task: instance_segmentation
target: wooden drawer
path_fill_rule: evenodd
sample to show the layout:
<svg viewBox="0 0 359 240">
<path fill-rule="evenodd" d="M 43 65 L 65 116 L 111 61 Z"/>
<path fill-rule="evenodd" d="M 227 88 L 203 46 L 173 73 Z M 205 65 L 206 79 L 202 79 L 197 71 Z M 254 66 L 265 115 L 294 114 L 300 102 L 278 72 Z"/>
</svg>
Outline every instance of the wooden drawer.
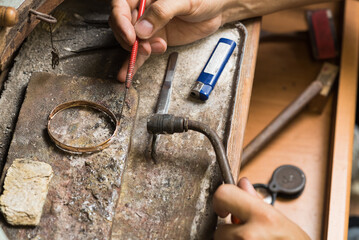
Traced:
<svg viewBox="0 0 359 240">
<path fill-rule="evenodd" d="M 345 5 L 340 66 L 339 84 L 334 97 L 328 102 L 324 111 L 320 116 L 304 111 L 296 119 L 241 171 L 240 176 L 246 176 L 254 183 L 267 183 L 275 169 L 279 166 L 285 164 L 290 164 L 298 166 L 305 172 L 307 179 L 306 189 L 298 199 L 287 201 L 277 201 L 274 206 L 299 225 L 314 239 L 346 239 L 349 211 L 350 185 L 353 136 L 354 125 L 358 67 L 359 25 L 359 3 L 355 1 L 346 1 Z M 247 125 L 245 135 L 244 146 L 256 135 L 281 111 L 314 80 L 320 69 L 322 62 L 316 62 L 311 59 L 310 52 L 307 42 L 294 40 L 283 42 L 268 42 L 260 44 Z M 303 24 L 299 25 L 299 30 L 303 30 Z M 267 25 L 265 17 L 263 25 Z"/>
</svg>

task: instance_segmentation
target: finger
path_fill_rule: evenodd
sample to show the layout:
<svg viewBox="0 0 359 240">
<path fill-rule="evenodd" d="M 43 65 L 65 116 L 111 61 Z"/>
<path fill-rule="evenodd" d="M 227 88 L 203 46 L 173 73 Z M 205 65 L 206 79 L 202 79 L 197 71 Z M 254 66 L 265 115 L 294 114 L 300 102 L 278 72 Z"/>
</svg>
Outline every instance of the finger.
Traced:
<svg viewBox="0 0 359 240">
<path fill-rule="evenodd" d="M 165 52 L 167 48 L 167 44 L 166 40 L 160 37 L 156 37 L 149 39 L 149 41 L 151 49 L 151 53 L 157 54 L 161 54 Z"/>
<path fill-rule="evenodd" d="M 129 59 L 127 59 L 121 67 L 118 73 L 117 78 L 120 82 L 125 82 L 126 80 L 126 76 L 128 67 Z M 144 63 L 149 57 L 151 55 L 146 55 L 138 54 L 137 59 L 135 64 L 134 73 L 136 73 L 139 67 L 141 67 Z"/>
<path fill-rule="evenodd" d="M 136 34 L 132 23 L 132 10 L 130 5 L 124 0 L 113 0 L 112 3 L 112 7 L 111 16 L 109 20 L 111 28 L 112 28 L 114 32 L 118 34 L 128 45 L 133 45 L 134 42 L 136 38 Z"/>
<path fill-rule="evenodd" d="M 234 185 L 224 184 L 219 187 L 216 191 L 214 195 L 213 203 L 213 207 L 216 213 L 221 217 L 226 217 L 230 213 L 234 214 L 238 218 L 243 221 L 249 220 L 252 216 L 258 212 L 262 211 L 261 200 L 250 195 L 241 189 Z"/>
<path fill-rule="evenodd" d="M 135 25 L 136 21 L 137 21 L 138 11 L 139 10 L 135 9 L 133 10 L 131 16 L 132 14 L 132 18 L 131 21 L 132 25 Z"/>
<path fill-rule="evenodd" d="M 151 50 L 151 46 L 150 42 L 146 40 L 143 40 L 139 42 L 138 55 L 143 55 L 148 56 L 150 55 L 152 51 Z"/>
<path fill-rule="evenodd" d="M 135 29 L 138 37 L 144 39 L 149 39 L 155 33 L 162 28 L 173 18 L 178 15 L 182 15 L 191 12 L 191 6 L 189 1 L 184 1 L 178 0 L 174 1 L 164 0 L 159 0 L 152 3 L 149 7 L 144 13 L 143 15 L 135 25 Z"/>
<path fill-rule="evenodd" d="M 114 36 L 117 41 L 118 41 L 122 48 L 123 48 L 128 51 L 132 50 L 131 49 L 131 46 L 126 42 L 125 41 L 117 32 L 113 31 Z M 111 28 L 112 28 L 111 24 L 109 21 Z"/>
<path fill-rule="evenodd" d="M 245 226 L 236 225 L 230 224 L 224 224 L 226 225 L 222 225 L 218 226 L 214 234 L 214 240 L 224 240 L 231 239 L 229 240 L 238 239 L 246 239 L 240 237 L 244 234 L 241 233 L 245 231 Z"/>
<path fill-rule="evenodd" d="M 240 179 L 238 183 L 238 187 L 239 187 L 251 195 L 255 197 L 258 197 L 257 193 L 253 186 L 250 182 L 246 177 L 244 177 Z"/>
<path fill-rule="evenodd" d="M 149 55 L 151 52 L 151 46 L 149 41 L 145 40 L 141 40 L 139 43 L 139 47 L 138 51 L 143 55 Z M 124 40 L 122 36 L 116 32 L 114 32 L 114 35 L 116 39 L 125 50 L 130 51 L 131 51 L 132 47 L 126 42 Z M 153 43 L 152 41 L 151 44 Z M 158 39 L 157 41 L 159 41 Z M 163 45 L 163 43 L 161 44 Z M 163 46 L 162 47 L 163 50 Z M 159 51 L 158 49 L 157 51 Z"/>
</svg>

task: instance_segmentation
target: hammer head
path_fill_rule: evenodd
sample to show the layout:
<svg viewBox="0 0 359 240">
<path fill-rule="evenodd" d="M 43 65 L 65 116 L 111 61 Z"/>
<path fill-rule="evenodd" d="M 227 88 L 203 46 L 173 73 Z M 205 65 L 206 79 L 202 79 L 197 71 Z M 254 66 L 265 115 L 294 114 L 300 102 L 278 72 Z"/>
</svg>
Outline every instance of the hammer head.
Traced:
<svg viewBox="0 0 359 240">
<path fill-rule="evenodd" d="M 316 113 L 320 113 L 322 112 L 327 101 L 332 88 L 338 75 L 339 67 L 330 63 L 326 62 L 325 62 L 322 67 L 320 72 L 316 79 L 316 81 L 320 81 L 323 85 L 323 87 L 319 94 L 311 100 L 308 106 L 309 111 Z"/>
</svg>

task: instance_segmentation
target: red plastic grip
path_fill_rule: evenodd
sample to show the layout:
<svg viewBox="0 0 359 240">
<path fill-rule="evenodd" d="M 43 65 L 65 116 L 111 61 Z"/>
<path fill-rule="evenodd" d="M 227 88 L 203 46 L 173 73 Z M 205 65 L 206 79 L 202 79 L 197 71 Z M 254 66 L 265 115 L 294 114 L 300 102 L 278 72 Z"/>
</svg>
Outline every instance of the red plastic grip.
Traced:
<svg viewBox="0 0 359 240">
<path fill-rule="evenodd" d="M 134 69 L 136 61 L 138 50 L 138 38 L 136 38 L 136 40 L 133 46 L 132 47 L 131 53 L 128 66 L 126 78 L 126 88 L 130 88 L 132 81 L 134 73 Z M 146 1 L 147 0 L 141 0 L 140 3 L 139 7 L 137 21 L 143 14 L 145 9 Z"/>
</svg>

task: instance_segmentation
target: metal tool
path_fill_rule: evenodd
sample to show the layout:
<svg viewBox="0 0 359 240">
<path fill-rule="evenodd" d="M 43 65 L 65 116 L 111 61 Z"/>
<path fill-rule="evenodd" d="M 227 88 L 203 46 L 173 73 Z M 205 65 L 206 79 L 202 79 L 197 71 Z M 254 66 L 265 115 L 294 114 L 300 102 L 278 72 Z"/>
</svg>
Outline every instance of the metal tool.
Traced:
<svg viewBox="0 0 359 240">
<path fill-rule="evenodd" d="M 51 51 L 52 58 L 51 65 L 54 70 L 58 64 L 59 66 L 59 63 L 60 59 L 58 50 L 54 47 L 53 41 L 52 30 L 52 25 L 50 24 L 54 24 L 57 23 L 57 19 L 54 17 L 50 15 L 43 13 L 37 11 L 33 9 L 30 9 L 29 12 L 29 21 L 31 21 L 31 15 L 35 15 L 38 20 L 45 22 L 49 24 L 49 29 L 51 46 L 52 50 Z"/>
<path fill-rule="evenodd" d="M 108 19 L 89 19 L 84 17 L 77 13 L 74 13 L 73 16 L 78 20 L 86 24 L 94 26 L 109 28 Z"/>
<path fill-rule="evenodd" d="M 68 47 L 67 47 L 62 48 L 66 51 L 78 54 L 92 52 L 107 50 L 109 50 L 119 48 L 121 47 L 120 44 L 109 44 L 105 45 L 92 46 L 76 49 L 72 49 Z"/>
<path fill-rule="evenodd" d="M 276 199 L 278 197 L 276 196 L 284 198 L 291 199 L 299 197 L 302 193 L 305 187 L 306 180 L 305 175 L 303 171 L 297 167 L 292 165 L 284 165 L 277 168 L 274 172 L 268 184 L 255 184 L 253 185 L 259 194 L 263 196 L 264 201 L 265 201 L 273 206 Z"/>
<path fill-rule="evenodd" d="M 17 10 L 13 7 L 10 7 L 0 6 L 0 26 L 4 27 L 8 27 L 13 26 L 18 23 L 19 18 Z"/>
<path fill-rule="evenodd" d="M 328 98 L 331 89 L 338 72 L 338 67 L 329 63 L 325 63 L 322 68 L 321 71 L 315 81 L 314 81 L 291 103 L 263 130 L 244 148 L 243 153 L 241 159 L 241 167 L 243 167 L 261 150 L 301 111 L 309 103 L 319 94 L 321 97 Z M 324 106 L 325 101 L 318 99 L 319 104 Z M 320 108 L 318 105 L 316 108 Z"/>
<path fill-rule="evenodd" d="M 227 156 L 223 144 L 221 140 L 214 130 L 213 130 L 207 125 L 197 121 L 190 120 L 184 117 L 179 117 L 169 114 L 155 114 L 149 118 L 147 122 L 147 132 L 154 134 L 165 134 L 182 133 L 191 130 L 199 132 L 205 135 L 210 141 L 215 151 L 216 155 L 217 161 L 219 165 L 224 182 L 228 184 L 235 184 L 231 171 Z"/>
<path fill-rule="evenodd" d="M 122 116 L 124 107 L 127 97 L 128 89 L 130 88 L 132 81 L 134 73 L 134 69 L 138 51 L 138 45 L 139 40 L 136 36 L 136 40 L 132 48 L 130 57 L 128 67 L 125 84 L 125 91 L 123 103 L 121 107 L 120 115 L 120 119 Z M 143 14 L 145 9 L 146 1 L 147 0 L 141 0 L 139 5 L 137 21 Z"/>
<path fill-rule="evenodd" d="M 155 135 L 160 134 L 165 134 L 182 133 L 191 130 L 199 132 L 205 135 L 210 141 L 214 149 L 216 154 L 216 158 L 219 165 L 224 183 L 236 185 L 233 177 L 231 171 L 228 159 L 222 142 L 217 133 L 213 130 L 207 125 L 197 121 L 190 120 L 184 117 L 177 117 L 173 115 L 167 114 L 155 114 L 148 119 L 147 124 L 147 131 Z M 238 223 L 241 221 L 233 215 L 231 217 L 232 223 Z"/>
<path fill-rule="evenodd" d="M 178 57 L 178 52 L 174 52 L 169 55 L 169 57 L 166 72 L 166 73 L 160 93 L 159 98 L 156 109 L 156 114 L 164 114 L 168 113 L 168 109 L 169 107 L 172 90 L 172 84 L 174 76 L 177 61 Z M 157 154 L 156 152 L 157 144 L 161 136 L 157 134 L 153 134 L 151 146 L 151 155 L 152 159 L 156 162 Z"/>
<path fill-rule="evenodd" d="M 204 101 L 208 99 L 210 94 L 214 88 L 223 70 L 234 50 L 236 46 L 235 41 L 225 38 L 220 38 L 216 46 L 206 64 L 198 78 L 194 86 L 191 91 L 191 96 L 199 99 Z"/>
</svg>

